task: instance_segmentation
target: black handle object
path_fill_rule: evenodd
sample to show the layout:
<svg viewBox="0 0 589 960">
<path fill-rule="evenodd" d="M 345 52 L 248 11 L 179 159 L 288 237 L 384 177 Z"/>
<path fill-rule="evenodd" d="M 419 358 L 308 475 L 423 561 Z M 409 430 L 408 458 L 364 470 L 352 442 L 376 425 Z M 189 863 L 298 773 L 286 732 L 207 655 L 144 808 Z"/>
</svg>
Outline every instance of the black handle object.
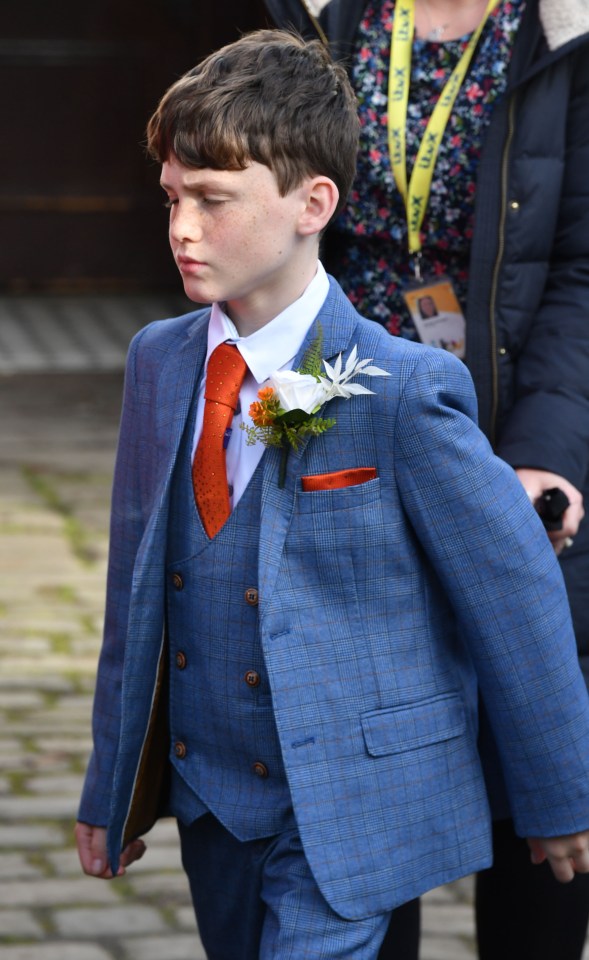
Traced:
<svg viewBox="0 0 589 960">
<path fill-rule="evenodd" d="M 562 517 L 570 502 L 566 494 L 560 488 L 556 487 L 545 490 L 539 499 L 536 503 L 536 509 L 547 531 L 553 531 L 562 529 Z"/>
</svg>

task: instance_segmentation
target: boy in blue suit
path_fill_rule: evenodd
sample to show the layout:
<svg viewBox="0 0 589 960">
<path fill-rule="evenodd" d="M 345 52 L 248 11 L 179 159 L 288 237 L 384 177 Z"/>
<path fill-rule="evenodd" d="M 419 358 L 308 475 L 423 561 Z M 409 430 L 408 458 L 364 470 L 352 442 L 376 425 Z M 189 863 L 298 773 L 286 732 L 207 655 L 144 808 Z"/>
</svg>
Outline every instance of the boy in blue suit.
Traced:
<svg viewBox="0 0 589 960">
<path fill-rule="evenodd" d="M 318 261 L 319 238 L 352 184 L 358 133 L 354 99 L 344 73 L 320 46 L 277 31 L 261 31 L 213 54 L 168 90 L 148 126 L 149 151 L 160 163 L 170 214 L 170 243 L 189 298 L 213 306 L 146 327 L 130 346 L 113 497 L 107 609 L 94 712 L 94 745 L 75 831 L 83 870 L 103 879 L 119 875 L 146 849 L 141 837 L 161 814 L 176 815 L 201 937 L 211 959 L 375 958 L 393 908 L 440 884 L 481 869 L 490 862 L 490 811 L 477 749 L 477 692 L 485 701 L 499 749 L 514 821 L 537 863 L 547 858 L 559 880 L 589 868 L 589 701 L 579 670 L 564 588 L 551 545 L 514 472 L 497 458 L 477 427 L 473 386 L 464 365 L 450 354 L 402 341 L 359 317 Z"/>
</svg>

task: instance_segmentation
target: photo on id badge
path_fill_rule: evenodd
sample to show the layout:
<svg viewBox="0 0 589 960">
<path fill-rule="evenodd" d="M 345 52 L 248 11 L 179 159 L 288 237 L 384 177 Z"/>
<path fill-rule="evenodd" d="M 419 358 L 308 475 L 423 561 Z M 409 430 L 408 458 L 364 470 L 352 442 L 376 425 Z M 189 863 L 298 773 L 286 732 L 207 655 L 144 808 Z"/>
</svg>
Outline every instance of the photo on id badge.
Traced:
<svg viewBox="0 0 589 960">
<path fill-rule="evenodd" d="M 444 349 L 463 359 L 465 354 L 465 319 L 450 280 L 440 279 L 433 283 L 423 283 L 405 291 L 403 295 L 421 342 L 427 345 Z"/>
</svg>

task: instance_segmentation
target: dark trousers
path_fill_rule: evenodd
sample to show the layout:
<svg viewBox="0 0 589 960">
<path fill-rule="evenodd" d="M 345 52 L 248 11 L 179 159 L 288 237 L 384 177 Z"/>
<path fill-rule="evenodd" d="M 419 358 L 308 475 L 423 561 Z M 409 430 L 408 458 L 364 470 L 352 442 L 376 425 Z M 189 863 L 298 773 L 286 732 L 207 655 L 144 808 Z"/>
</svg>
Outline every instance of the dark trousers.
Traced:
<svg viewBox="0 0 589 960">
<path fill-rule="evenodd" d="M 299 960 L 375 960 L 389 921 L 389 913 L 354 921 L 344 920 L 333 911 L 321 894 L 306 860 L 296 826 L 273 837 L 241 842 L 232 835 L 209 813 L 188 826 L 179 825 L 183 865 L 189 880 L 200 936 L 209 960 Z"/>
<path fill-rule="evenodd" d="M 477 933 L 480 960 L 576 960 L 582 957 L 589 919 L 589 874 L 577 874 L 570 883 L 562 884 L 555 879 L 548 864 L 535 865 L 531 863 L 528 845 L 525 840 L 516 836 L 511 820 L 505 820 L 494 824 L 494 865 L 478 874 L 476 881 L 476 911 Z"/>
<path fill-rule="evenodd" d="M 415 899 L 394 910 L 391 916 L 389 926 L 378 955 L 378 960 L 418 960 L 419 952 L 420 928 L 420 899 Z"/>
</svg>

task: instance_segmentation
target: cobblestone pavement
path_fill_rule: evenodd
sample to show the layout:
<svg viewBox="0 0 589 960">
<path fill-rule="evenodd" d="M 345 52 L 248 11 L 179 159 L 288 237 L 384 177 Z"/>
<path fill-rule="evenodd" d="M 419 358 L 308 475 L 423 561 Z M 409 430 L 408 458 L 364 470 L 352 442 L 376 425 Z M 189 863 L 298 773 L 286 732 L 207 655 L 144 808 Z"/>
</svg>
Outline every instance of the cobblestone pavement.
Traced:
<svg viewBox="0 0 589 960">
<path fill-rule="evenodd" d="M 122 878 L 109 884 L 81 876 L 71 833 L 90 739 L 91 695 L 100 639 L 107 544 L 108 507 L 122 380 L 119 372 L 0 376 L 0 707 L 0 960 L 199 960 L 205 956 L 197 934 L 184 875 L 181 870 L 174 822 L 165 820 L 150 833 L 148 854 Z M 470 878 L 430 893 L 424 898 L 422 960 L 464 960 L 474 957 Z"/>
</svg>

